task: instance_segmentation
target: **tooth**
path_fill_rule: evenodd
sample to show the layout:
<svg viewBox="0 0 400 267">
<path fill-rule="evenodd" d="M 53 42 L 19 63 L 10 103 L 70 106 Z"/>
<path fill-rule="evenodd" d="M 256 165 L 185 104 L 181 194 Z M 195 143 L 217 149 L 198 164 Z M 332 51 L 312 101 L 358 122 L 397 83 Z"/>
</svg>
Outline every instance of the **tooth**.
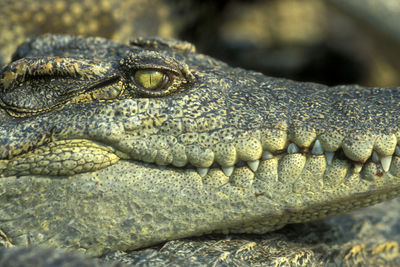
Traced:
<svg viewBox="0 0 400 267">
<path fill-rule="evenodd" d="M 392 159 L 392 156 L 384 156 L 386 157 L 382 157 L 381 160 L 382 167 L 385 172 L 389 172 L 387 171 L 389 170 Z"/>
<path fill-rule="evenodd" d="M 293 143 L 289 144 L 289 145 L 287 150 L 288 154 L 294 154 L 299 152 L 299 148 Z"/>
<path fill-rule="evenodd" d="M 314 146 L 311 152 L 312 154 L 317 155 L 322 155 L 324 152 L 321 145 L 319 140 L 317 139 L 314 144 Z"/>
<path fill-rule="evenodd" d="M 273 158 L 273 154 L 268 151 L 264 151 L 262 155 L 262 159 L 265 160 L 271 159 Z"/>
<path fill-rule="evenodd" d="M 328 165 L 331 165 L 333 160 L 334 154 L 334 152 L 325 152 L 325 154 L 326 160 Z"/>
<path fill-rule="evenodd" d="M 358 163 L 355 163 L 354 166 L 354 173 L 360 173 L 362 169 L 363 165 Z"/>
<path fill-rule="evenodd" d="M 222 169 L 225 175 L 229 177 L 230 176 L 231 176 L 234 170 L 234 166 L 229 166 L 231 167 L 222 167 Z"/>
<path fill-rule="evenodd" d="M 379 163 L 380 160 L 379 155 L 375 152 L 377 151 L 373 151 L 372 156 L 372 161 L 376 163 Z"/>
<path fill-rule="evenodd" d="M 248 161 L 247 163 L 250 168 L 253 172 L 256 172 L 258 168 L 260 161 L 258 160 L 254 160 L 256 161 Z"/>
<path fill-rule="evenodd" d="M 201 177 L 205 177 L 207 174 L 209 170 L 209 168 L 197 168 L 197 171 Z"/>
<path fill-rule="evenodd" d="M 395 151 L 396 156 L 399 156 L 400 158 L 400 147 L 398 146 L 396 146 Z"/>
</svg>

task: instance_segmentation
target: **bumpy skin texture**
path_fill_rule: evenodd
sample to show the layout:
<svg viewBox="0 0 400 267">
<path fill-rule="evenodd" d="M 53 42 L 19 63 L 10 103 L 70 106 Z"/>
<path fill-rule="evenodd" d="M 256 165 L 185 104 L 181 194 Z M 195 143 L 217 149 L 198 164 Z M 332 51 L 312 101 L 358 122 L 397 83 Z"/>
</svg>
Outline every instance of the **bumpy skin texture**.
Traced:
<svg viewBox="0 0 400 267">
<path fill-rule="evenodd" d="M 258 73 L 232 68 L 221 62 L 195 52 L 191 44 L 163 39 L 138 39 L 128 46 L 98 38 L 47 35 L 27 41 L 13 56 L 14 61 L 3 69 L 0 91 L 1 110 L 0 117 L 0 193 L 0 227 L 15 245 L 40 245 L 83 249 L 91 255 L 101 255 L 110 250 L 132 250 L 168 240 L 214 232 L 261 233 L 280 228 L 288 223 L 302 222 L 346 212 L 359 207 L 371 205 L 399 195 L 400 161 L 397 144 L 400 134 L 398 125 L 400 88 L 364 88 L 356 86 L 329 87 L 266 77 Z M 132 76 L 142 68 L 159 70 L 169 75 L 170 83 L 156 92 L 144 90 Z"/>
</svg>

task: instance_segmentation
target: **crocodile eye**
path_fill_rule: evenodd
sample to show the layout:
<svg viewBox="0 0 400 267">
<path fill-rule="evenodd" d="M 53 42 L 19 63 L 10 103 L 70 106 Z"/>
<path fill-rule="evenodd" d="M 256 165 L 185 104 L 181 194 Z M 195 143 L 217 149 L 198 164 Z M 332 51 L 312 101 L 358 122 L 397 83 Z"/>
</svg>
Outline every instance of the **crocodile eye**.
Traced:
<svg viewBox="0 0 400 267">
<path fill-rule="evenodd" d="M 134 81 L 140 86 L 144 89 L 157 91 L 162 90 L 166 87 L 167 87 L 170 82 L 170 79 L 168 75 L 160 71 L 154 70 L 148 69 L 150 70 L 137 70 L 134 75 Z"/>
<path fill-rule="evenodd" d="M 119 72 L 123 79 L 126 97 L 164 97 L 182 91 L 194 82 L 194 75 L 189 71 L 189 67 L 183 62 L 179 62 L 173 58 L 170 58 L 154 51 L 145 51 L 137 52 L 132 52 L 128 54 L 128 56 L 120 60 Z"/>
<path fill-rule="evenodd" d="M 134 70 L 131 77 L 131 81 L 135 84 L 134 91 L 140 95 L 138 96 L 152 97 L 156 97 L 165 96 L 177 91 L 187 82 L 185 78 L 171 70 L 159 69 L 145 68 L 147 69 L 140 69 Z"/>
</svg>

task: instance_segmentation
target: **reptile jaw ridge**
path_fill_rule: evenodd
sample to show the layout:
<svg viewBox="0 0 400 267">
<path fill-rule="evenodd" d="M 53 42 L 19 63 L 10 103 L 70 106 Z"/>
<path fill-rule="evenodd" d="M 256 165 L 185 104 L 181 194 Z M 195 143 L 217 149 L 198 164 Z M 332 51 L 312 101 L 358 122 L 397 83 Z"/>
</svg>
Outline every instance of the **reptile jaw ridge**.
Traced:
<svg viewBox="0 0 400 267">
<path fill-rule="evenodd" d="M 296 172 L 296 176 L 300 176 L 304 172 L 305 164 L 311 157 L 324 157 L 325 170 L 337 168 L 337 164 L 346 169 L 344 177 L 353 173 L 360 174 L 360 178 L 373 179 L 391 171 L 393 176 L 400 176 L 400 168 L 398 164 L 400 157 L 400 147 L 396 144 L 391 155 L 382 154 L 382 145 L 371 151 L 369 156 L 364 161 L 355 161 L 348 158 L 345 149 L 341 148 L 334 152 L 324 150 L 324 143 L 317 138 L 313 142 L 309 148 L 300 147 L 289 139 L 282 141 L 282 149 L 271 151 L 264 149 L 269 143 L 252 136 L 243 137 L 232 143 L 221 142 L 213 147 L 205 148 L 198 145 L 184 145 L 173 137 L 169 137 L 169 141 L 162 142 L 156 137 L 145 140 L 133 138 L 130 143 L 126 137 L 117 146 L 109 145 L 99 142 L 82 139 L 70 140 L 61 140 L 38 147 L 32 151 L 1 162 L 2 176 L 35 174 L 48 175 L 70 175 L 100 169 L 115 164 L 121 159 L 146 162 L 158 166 L 167 166 L 185 170 L 194 168 L 201 177 L 205 177 L 209 172 L 211 168 L 219 168 L 228 177 L 233 175 L 236 168 L 246 167 L 253 172 L 257 173 L 261 161 L 276 160 L 277 168 L 284 169 L 288 161 L 295 165 L 300 164 Z M 36 166 L 35 156 L 39 158 L 42 163 Z M 96 154 L 98 158 L 93 158 L 92 154 Z M 353 167 L 344 164 L 352 163 Z M 292 162 L 296 157 L 297 163 Z M 380 154 L 376 151 L 380 149 Z"/>
</svg>

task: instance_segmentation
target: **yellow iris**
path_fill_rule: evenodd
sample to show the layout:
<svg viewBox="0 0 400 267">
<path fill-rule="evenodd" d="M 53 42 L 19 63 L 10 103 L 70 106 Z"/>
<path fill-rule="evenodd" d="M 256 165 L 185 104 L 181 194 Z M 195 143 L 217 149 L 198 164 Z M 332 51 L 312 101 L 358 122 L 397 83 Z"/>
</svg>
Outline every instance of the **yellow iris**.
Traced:
<svg viewBox="0 0 400 267">
<path fill-rule="evenodd" d="M 156 89 L 160 89 L 164 86 L 165 86 L 168 79 L 167 75 L 159 71 L 155 70 L 137 70 L 134 75 L 134 79 L 137 84 L 146 89 L 151 89 L 149 90 Z"/>
</svg>

